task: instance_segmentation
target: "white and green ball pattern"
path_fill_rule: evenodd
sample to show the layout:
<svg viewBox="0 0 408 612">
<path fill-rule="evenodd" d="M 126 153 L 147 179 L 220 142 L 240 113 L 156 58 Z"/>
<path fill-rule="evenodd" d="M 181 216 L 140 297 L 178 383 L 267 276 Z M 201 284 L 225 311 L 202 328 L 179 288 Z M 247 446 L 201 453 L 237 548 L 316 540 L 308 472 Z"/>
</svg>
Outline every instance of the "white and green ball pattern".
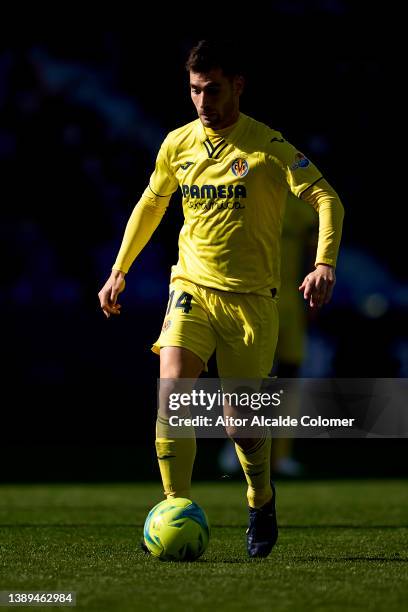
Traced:
<svg viewBox="0 0 408 612">
<path fill-rule="evenodd" d="M 165 561 L 190 561 L 198 558 L 206 550 L 210 535 L 210 528 L 206 514 L 199 505 L 186 498 L 175 498 L 162 501 L 154 506 L 147 516 L 144 527 L 144 542 L 153 556 Z"/>
</svg>

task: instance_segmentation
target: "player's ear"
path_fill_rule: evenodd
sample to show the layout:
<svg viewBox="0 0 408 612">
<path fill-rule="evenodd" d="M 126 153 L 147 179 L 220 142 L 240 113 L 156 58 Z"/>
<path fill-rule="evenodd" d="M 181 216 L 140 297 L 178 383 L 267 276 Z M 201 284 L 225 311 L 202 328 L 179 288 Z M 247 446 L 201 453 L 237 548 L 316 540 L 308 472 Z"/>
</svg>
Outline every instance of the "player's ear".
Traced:
<svg viewBox="0 0 408 612">
<path fill-rule="evenodd" d="M 243 76 L 241 75 L 239 75 L 234 77 L 234 84 L 235 92 L 239 95 L 241 95 L 244 89 L 245 84 L 245 80 Z"/>
</svg>

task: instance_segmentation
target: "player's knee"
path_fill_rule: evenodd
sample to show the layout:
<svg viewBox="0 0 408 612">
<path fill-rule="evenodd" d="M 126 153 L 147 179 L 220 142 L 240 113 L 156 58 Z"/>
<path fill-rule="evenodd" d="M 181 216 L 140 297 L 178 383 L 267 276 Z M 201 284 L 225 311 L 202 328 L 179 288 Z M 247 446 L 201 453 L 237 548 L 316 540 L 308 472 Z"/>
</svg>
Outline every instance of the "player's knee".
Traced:
<svg viewBox="0 0 408 612">
<path fill-rule="evenodd" d="M 227 425 L 225 428 L 228 436 L 234 443 L 236 443 L 241 446 L 247 446 L 248 439 L 242 437 L 243 435 L 243 428 L 238 426 L 231 425 Z M 250 440 L 249 443 L 250 445 Z"/>
<path fill-rule="evenodd" d="M 166 379 L 197 378 L 200 374 L 203 368 L 203 363 L 199 356 L 187 349 L 182 347 L 162 347 L 160 351 L 160 377 Z"/>
<path fill-rule="evenodd" d="M 239 436 L 239 428 L 235 427 L 237 426 L 230 425 L 226 425 L 225 428 L 227 434 L 230 439 L 234 442 L 236 442 L 236 440 Z"/>
<path fill-rule="evenodd" d="M 171 378 L 161 378 L 159 392 L 159 414 L 167 419 L 171 416 L 175 414 L 179 416 L 186 416 L 189 412 L 189 405 L 187 399 L 188 398 L 192 388 L 191 382 L 183 379 Z"/>
</svg>

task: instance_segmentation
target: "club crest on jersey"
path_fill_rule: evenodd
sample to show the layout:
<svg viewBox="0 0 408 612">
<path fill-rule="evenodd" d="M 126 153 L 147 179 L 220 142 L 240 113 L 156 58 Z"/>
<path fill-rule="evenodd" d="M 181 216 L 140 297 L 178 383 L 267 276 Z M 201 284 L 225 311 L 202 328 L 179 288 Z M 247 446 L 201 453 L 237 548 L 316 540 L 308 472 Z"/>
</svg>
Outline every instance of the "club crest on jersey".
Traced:
<svg viewBox="0 0 408 612">
<path fill-rule="evenodd" d="M 249 170 L 249 166 L 247 160 L 243 158 L 237 158 L 232 162 L 231 169 L 234 175 L 241 178 L 246 176 L 247 175 Z"/>
<path fill-rule="evenodd" d="M 166 319 L 163 324 L 162 328 L 162 332 L 164 332 L 168 330 L 170 328 L 171 324 L 171 319 Z"/>
<path fill-rule="evenodd" d="M 290 170 L 295 170 L 299 168 L 306 168 L 310 163 L 310 162 L 302 153 L 298 152 L 297 151 L 295 158 L 295 160 L 290 167 Z"/>
</svg>

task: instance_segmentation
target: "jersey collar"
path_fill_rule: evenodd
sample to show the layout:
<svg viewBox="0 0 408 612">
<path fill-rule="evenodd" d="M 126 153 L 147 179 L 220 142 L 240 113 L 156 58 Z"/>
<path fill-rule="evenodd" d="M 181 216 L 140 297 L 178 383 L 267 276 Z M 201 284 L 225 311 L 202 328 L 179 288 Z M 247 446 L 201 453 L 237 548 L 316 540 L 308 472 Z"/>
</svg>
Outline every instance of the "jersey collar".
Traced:
<svg viewBox="0 0 408 612">
<path fill-rule="evenodd" d="M 246 115 L 240 113 L 238 120 L 232 125 L 222 129 L 216 130 L 209 128 L 205 127 L 202 123 L 200 119 L 197 119 L 197 123 L 199 136 L 202 141 L 204 141 L 208 138 L 215 137 L 219 137 L 224 139 L 228 137 L 235 136 L 238 131 L 242 128 Z"/>
</svg>

